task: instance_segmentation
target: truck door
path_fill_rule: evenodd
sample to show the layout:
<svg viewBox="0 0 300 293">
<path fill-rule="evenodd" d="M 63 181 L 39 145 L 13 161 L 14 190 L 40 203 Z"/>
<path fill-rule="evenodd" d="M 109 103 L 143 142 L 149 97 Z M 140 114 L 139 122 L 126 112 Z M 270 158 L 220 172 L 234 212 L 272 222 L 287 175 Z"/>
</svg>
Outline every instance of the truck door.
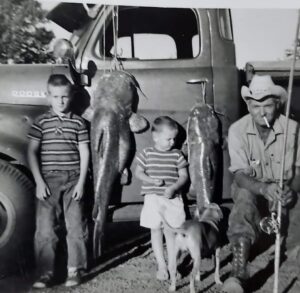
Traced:
<svg viewBox="0 0 300 293">
<path fill-rule="evenodd" d="M 185 129 L 189 111 L 200 96 L 200 85 L 191 85 L 186 83 L 191 80 L 197 80 L 205 78 L 208 82 L 207 87 L 207 102 L 213 105 L 212 84 L 212 78 L 209 21 L 206 10 L 169 8 L 129 7 L 119 7 L 117 45 L 118 56 L 125 70 L 133 74 L 136 78 L 146 96 L 140 95 L 138 112 L 146 117 L 150 123 L 159 115 L 168 115 L 172 117 Z M 89 60 L 93 60 L 98 68 L 97 75 L 102 74 L 104 70 L 109 70 L 112 64 L 114 51 L 114 29 L 112 19 L 112 8 L 108 7 L 97 19 L 98 23 L 90 37 L 82 54 L 82 69 L 87 68 Z M 132 202 L 143 201 L 139 194 L 140 184 L 134 177 L 131 184 L 124 188 L 121 199 L 122 202 Z M 152 144 L 150 130 L 145 133 L 135 135 L 136 149 L 139 150 Z M 97 76 L 93 79 L 91 93 L 96 86 Z M 134 160 L 130 170 L 135 170 Z"/>
</svg>

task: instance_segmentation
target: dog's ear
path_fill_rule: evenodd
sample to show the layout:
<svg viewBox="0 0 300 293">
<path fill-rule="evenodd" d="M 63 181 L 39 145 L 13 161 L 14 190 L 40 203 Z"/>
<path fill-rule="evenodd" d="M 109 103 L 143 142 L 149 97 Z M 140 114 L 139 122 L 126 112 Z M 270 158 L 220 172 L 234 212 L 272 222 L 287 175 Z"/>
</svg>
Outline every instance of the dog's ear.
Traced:
<svg viewBox="0 0 300 293">
<path fill-rule="evenodd" d="M 219 219 L 219 220 L 223 219 L 223 213 L 219 205 L 215 203 L 211 203 L 206 207 L 209 208 L 214 215 L 214 218 Z"/>
<path fill-rule="evenodd" d="M 200 213 L 198 208 L 196 208 L 194 212 L 194 219 L 195 219 L 199 220 L 200 218 Z"/>
<path fill-rule="evenodd" d="M 222 218 L 223 220 L 223 213 L 220 207 L 218 207 L 218 212 L 220 221 Z"/>
<path fill-rule="evenodd" d="M 215 204 L 214 205 L 214 209 L 217 214 L 217 218 L 221 220 L 222 218 L 223 220 L 223 213 L 219 205 Z"/>
</svg>

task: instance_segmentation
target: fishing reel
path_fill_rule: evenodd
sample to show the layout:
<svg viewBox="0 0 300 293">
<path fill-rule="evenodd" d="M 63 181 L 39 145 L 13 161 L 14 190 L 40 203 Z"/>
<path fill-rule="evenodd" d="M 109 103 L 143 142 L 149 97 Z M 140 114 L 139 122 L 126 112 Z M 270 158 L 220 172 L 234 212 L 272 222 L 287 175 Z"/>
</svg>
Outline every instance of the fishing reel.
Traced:
<svg viewBox="0 0 300 293">
<path fill-rule="evenodd" d="M 269 235 L 273 234 L 273 233 L 277 234 L 279 231 L 279 224 L 276 212 L 272 212 L 270 217 L 266 217 L 262 218 L 262 219 L 259 224 L 262 231 Z"/>
</svg>

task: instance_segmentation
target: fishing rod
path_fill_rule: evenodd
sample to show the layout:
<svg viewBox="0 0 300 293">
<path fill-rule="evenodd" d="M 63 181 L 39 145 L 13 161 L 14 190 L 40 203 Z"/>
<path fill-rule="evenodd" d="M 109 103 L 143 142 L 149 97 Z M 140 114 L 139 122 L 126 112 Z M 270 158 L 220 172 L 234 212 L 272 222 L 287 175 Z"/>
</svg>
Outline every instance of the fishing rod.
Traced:
<svg viewBox="0 0 300 293">
<path fill-rule="evenodd" d="M 288 95 L 286 109 L 286 120 L 284 132 L 284 140 L 281 157 L 282 159 L 280 173 L 280 178 L 279 185 L 282 190 L 283 188 L 284 174 L 285 160 L 285 156 L 287 140 L 287 136 L 289 119 L 291 103 L 291 99 L 294 76 L 296 58 L 297 48 L 299 37 L 300 14 L 300 10 L 298 10 L 298 16 L 296 33 L 294 47 L 294 53 L 291 66 L 288 87 Z M 274 282 L 273 293 L 278 293 L 279 270 L 280 262 L 280 256 L 281 236 L 281 232 L 280 230 L 281 226 L 281 222 L 282 206 L 280 201 L 277 201 L 277 226 L 275 230 L 276 235 L 275 248 L 274 274 Z"/>
</svg>

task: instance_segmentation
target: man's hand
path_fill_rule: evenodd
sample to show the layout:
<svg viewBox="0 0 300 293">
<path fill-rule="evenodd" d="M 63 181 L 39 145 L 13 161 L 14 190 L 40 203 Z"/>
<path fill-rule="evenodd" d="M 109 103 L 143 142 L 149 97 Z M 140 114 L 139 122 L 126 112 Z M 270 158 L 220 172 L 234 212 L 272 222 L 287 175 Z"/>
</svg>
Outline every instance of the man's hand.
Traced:
<svg viewBox="0 0 300 293">
<path fill-rule="evenodd" d="M 45 200 L 50 196 L 51 196 L 51 193 L 48 186 L 47 185 L 44 181 L 45 180 L 40 180 L 42 181 L 37 182 L 36 187 L 36 197 L 40 200 L 44 201 Z"/>
<path fill-rule="evenodd" d="M 282 194 L 282 200 L 281 202 L 283 206 L 286 206 L 293 201 L 294 197 L 294 192 L 288 185 L 284 185 L 283 187 Z"/>
<path fill-rule="evenodd" d="M 274 201 L 279 200 L 283 206 L 285 206 L 291 202 L 293 198 L 293 192 L 289 186 L 288 185 L 284 185 L 284 187 L 282 190 L 279 185 L 275 183 L 265 183 L 266 185 L 266 187 L 262 195 L 270 201 Z"/>
<path fill-rule="evenodd" d="M 73 192 L 72 197 L 75 201 L 80 201 L 82 199 L 84 192 L 84 188 L 83 184 L 82 184 L 79 182 L 78 182 L 75 187 Z"/>
</svg>

